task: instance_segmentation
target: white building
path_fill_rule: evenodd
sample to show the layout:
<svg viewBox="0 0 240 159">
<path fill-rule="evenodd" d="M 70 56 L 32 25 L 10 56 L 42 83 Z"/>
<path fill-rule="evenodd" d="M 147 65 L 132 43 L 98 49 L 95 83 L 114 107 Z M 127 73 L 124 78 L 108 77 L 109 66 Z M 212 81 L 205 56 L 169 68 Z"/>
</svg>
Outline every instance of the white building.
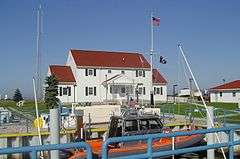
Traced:
<svg viewBox="0 0 240 159">
<path fill-rule="evenodd" d="M 240 80 L 235 80 L 237 81 L 234 81 L 217 86 L 210 89 L 210 102 L 218 102 L 235 103 L 239 103 L 240 101 Z"/>
<path fill-rule="evenodd" d="M 151 75 L 153 78 L 153 85 L 155 94 L 154 96 L 155 101 L 167 101 L 167 88 L 166 86 L 167 82 L 158 70 L 154 69 L 152 75 L 150 65 L 143 55 L 138 53 L 113 52 L 101 51 L 72 50 L 70 49 L 67 61 L 64 66 L 56 65 L 50 65 L 49 68 L 48 75 L 52 74 L 56 76 L 59 82 L 59 93 L 58 97 L 62 103 L 83 102 L 92 102 L 94 103 L 108 101 L 123 101 L 131 99 L 137 99 L 146 101 L 150 99 L 150 93 L 152 81 Z"/>
</svg>

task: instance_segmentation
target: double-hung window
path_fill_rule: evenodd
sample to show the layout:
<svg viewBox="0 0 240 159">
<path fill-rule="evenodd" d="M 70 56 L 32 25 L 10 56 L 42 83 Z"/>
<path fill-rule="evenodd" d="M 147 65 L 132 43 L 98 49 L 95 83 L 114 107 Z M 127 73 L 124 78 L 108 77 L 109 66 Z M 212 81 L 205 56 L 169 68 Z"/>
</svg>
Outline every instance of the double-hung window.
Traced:
<svg viewBox="0 0 240 159">
<path fill-rule="evenodd" d="M 96 76 L 96 69 L 85 69 L 85 76 Z"/>
<path fill-rule="evenodd" d="M 71 96 L 71 87 L 59 87 L 59 90 L 58 95 L 61 96 L 66 95 Z"/>
<path fill-rule="evenodd" d="M 136 77 L 145 77 L 145 71 L 143 70 L 136 70 Z"/>
<path fill-rule="evenodd" d="M 96 96 L 96 87 L 85 87 L 85 96 L 92 96 L 92 95 Z"/>
</svg>

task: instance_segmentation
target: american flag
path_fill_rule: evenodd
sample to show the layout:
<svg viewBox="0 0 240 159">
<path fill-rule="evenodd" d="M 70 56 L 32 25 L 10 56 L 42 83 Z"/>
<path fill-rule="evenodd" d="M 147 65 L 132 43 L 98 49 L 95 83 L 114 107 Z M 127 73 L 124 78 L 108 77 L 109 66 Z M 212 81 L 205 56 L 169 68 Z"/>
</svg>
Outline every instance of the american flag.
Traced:
<svg viewBox="0 0 240 159">
<path fill-rule="evenodd" d="M 152 17 L 152 20 L 153 26 L 160 26 L 160 18 L 154 17 Z"/>
</svg>

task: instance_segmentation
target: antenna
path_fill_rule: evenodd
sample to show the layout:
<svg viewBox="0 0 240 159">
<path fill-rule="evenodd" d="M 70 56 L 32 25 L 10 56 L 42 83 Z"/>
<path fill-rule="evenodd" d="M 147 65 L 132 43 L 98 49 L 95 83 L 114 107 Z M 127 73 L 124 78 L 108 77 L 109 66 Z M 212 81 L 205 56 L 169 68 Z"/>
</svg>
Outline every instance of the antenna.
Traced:
<svg viewBox="0 0 240 159">
<path fill-rule="evenodd" d="M 37 34 L 36 43 L 37 41 L 36 50 L 36 71 L 35 75 L 36 83 L 36 90 L 37 98 L 40 99 L 43 97 L 42 81 L 41 64 L 42 60 L 40 59 L 42 58 L 41 55 L 41 40 L 42 30 L 43 26 L 42 28 L 43 20 L 42 15 L 43 11 L 42 10 L 41 1 L 39 1 L 39 6 L 37 10 Z"/>
</svg>

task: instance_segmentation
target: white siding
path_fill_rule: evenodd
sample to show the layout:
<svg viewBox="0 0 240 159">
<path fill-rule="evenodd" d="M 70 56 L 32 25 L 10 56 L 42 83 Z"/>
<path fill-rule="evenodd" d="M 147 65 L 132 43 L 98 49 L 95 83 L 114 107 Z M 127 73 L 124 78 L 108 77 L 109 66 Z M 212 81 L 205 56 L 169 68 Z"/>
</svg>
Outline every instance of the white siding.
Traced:
<svg viewBox="0 0 240 159">
<path fill-rule="evenodd" d="M 238 90 L 234 91 L 222 91 L 222 96 L 220 96 L 220 91 L 218 92 L 211 92 L 210 95 L 210 101 L 213 102 L 219 102 L 234 103 L 238 103 L 240 100 L 240 91 L 236 91 Z M 234 92 L 236 92 L 236 96 L 234 98 L 233 93 Z"/>
<path fill-rule="evenodd" d="M 122 84 L 126 84 L 126 85 L 131 83 L 134 87 L 133 92 L 133 99 L 136 99 L 135 91 L 136 83 L 140 83 L 144 84 L 140 87 L 145 87 L 145 95 L 140 95 L 138 99 L 149 100 L 150 98 L 151 75 L 150 69 L 146 70 L 145 71 L 145 77 L 136 77 L 136 71 L 137 69 L 119 69 L 113 68 L 115 69 L 110 69 L 112 73 L 108 73 L 109 68 L 87 68 L 90 69 L 96 69 L 96 76 L 86 76 L 85 73 L 85 67 L 79 68 L 77 68 L 71 53 L 69 53 L 66 65 L 71 67 L 74 76 L 76 81 L 75 96 L 75 102 L 104 102 L 106 99 L 106 88 L 102 83 L 106 80 L 106 76 L 107 74 L 107 79 L 109 79 L 117 75 L 121 74 L 121 70 L 125 72 L 125 77 L 121 78 L 116 81 Z M 155 95 L 155 100 L 158 101 L 166 101 L 167 99 L 167 89 L 166 85 L 159 85 L 156 87 L 162 87 L 163 91 L 163 95 Z M 71 86 L 72 90 L 72 94 L 71 97 L 66 96 L 62 97 L 59 97 L 60 100 L 65 103 L 74 102 L 73 89 L 74 86 Z M 94 95 L 90 95 L 86 96 L 85 91 L 85 87 L 96 87 L 96 96 Z M 112 93 L 111 95 L 110 90 L 110 86 L 109 86 L 107 94 L 107 100 L 110 100 L 114 98 Z M 126 96 L 122 97 L 117 96 L 117 100 L 126 100 L 127 98 Z"/>
<path fill-rule="evenodd" d="M 58 94 L 57 98 L 63 103 L 70 103 L 74 102 L 74 86 L 72 85 L 58 85 Z M 64 88 L 69 87 L 71 88 L 71 95 L 70 97 L 67 93 L 67 95 L 63 95 L 63 91 L 62 94 L 62 96 L 60 96 L 60 87 Z"/>
<path fill-rule="evenodd" d="M 159 94 L 155 93 L 154 98 L 155 101 L 158 102 L 163 101 L 167 101 L 167 89 L 166 85 L 155 85 L 152 87 L 159 88 L 160 89 L 160 93 Z M 161 88 L 162 90 L 162 95 L 161 92 Z"/>
</svg>

